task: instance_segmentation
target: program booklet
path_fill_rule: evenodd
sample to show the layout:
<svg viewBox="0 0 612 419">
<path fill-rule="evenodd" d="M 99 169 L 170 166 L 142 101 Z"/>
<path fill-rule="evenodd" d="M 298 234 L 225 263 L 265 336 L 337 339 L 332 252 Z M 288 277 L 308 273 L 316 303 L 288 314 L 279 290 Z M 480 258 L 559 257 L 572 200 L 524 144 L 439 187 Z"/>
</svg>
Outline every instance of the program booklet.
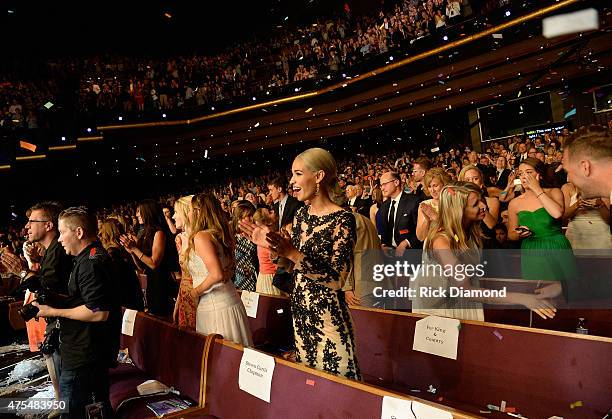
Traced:
<svg viewBox="0 0 612 419">
<path fill-rule="evenodd" d="M 155 402 L 147 403 L 147 407 L 155 414 L 157 418 L 161 418 L 169 414 L 189 408 L 190 404 L 186 401 L 181 399 L 175 398 L 164 400 Z"/>
</svg>

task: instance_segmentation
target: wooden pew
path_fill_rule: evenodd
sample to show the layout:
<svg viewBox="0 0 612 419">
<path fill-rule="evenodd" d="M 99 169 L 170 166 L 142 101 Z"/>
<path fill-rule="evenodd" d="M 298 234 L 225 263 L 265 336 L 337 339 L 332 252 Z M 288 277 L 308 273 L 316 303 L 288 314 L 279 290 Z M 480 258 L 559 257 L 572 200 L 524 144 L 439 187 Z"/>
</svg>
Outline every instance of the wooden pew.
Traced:
<svg viewBox="0 0 612 419">
<path fill-rule="evenodd" d="M 499 405 L 503 399 L 524 416 L 531 418 L 546 418 L 555 415 L 567 418 L 602 418 L 612 406 L 612 339 L 608 338 L 473 321 L 461 321 L 457 361 L 412 351 L 415 323 L 425 316 L 417 314 L 351 307 L 351 314 L 354 320 L 358 359 L 362 373 L 366 382 L 410 394 L 411 389 L 421 389 L 420 398 L 431 384 L 437 389 L 436 395 L 445 398 L 441 403 L 471 412 L 477 412 L 490 404 Z M 580 400 L 584 406 L 571 410 L 570 405 Z"/>
<path fill-rule="evenodd" d="M 269 404 L 239 389 L 238 381 L 239 367 L 244 349 L 238 344 L 217 338 L 210 352 L 206 396 L 206 412 L 218 418 L 247 418 L 251 419 L 276 418 L 306 419 L 319 418 L 331 419 L 340 418 L 375 418 L 381 416 L 382 396 L 392 396 L 410 400 L 415 400 L 451 412 L 454 418 L 469 418 L 477 416 L 409 396 L 399 394 L 316 370 L 278 358 L 275 366 Z"/>
<path fill-rule="evenodd" d="M 154 379 L 181 392 L 181 397 L 190 399 L 195 403 L 194 407 L 183 411 L 173 417 L 189 413 L 202 413 L 205 402 L 205 395 L 208 355 L 215 335 L 206 336 L 192 331 L 180 329 L 175 325 L 139 311 L 136 316 L 133 336 L 121 335 L 120 349 L 127 348 L 134 365 L 122 364 L 110 371 L 110 394 L 111 404 L 118 417 L 129 418 L 137 418 L 154 417 L 153 412 L 146 407 L 146 403 L 165 399 L 170 396 L 154 396 L 125 401 L 138 396 L 137 386 L 150 379 Z M 122 406 L 117 410 L 122 401 Z"/>
</svg>

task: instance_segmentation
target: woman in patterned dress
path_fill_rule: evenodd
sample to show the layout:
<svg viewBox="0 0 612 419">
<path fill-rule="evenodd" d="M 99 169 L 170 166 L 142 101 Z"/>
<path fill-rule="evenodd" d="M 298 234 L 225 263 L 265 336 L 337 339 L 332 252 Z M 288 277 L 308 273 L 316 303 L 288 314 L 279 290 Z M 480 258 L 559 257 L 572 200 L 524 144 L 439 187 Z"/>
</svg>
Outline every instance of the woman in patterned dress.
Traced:
<svg viewBox="0 0 612 419">
<path fill-rule="evenodd" d="M 324 149 L 312 148 L 298 155 L 293 162 L 291 184 L 294 195 L 300 202 L 309 201 L 310 205 L 302 207 L 297 213 L 293 222 L 291 237 L 284 233 L 275 233 L 248 222 L 240 223 L 244 231 L 257 245 L 267 245 L 273 252 L 292 261 L 295 286 L 291 300 L 296 352 L 296 360 L 314 368 L 357 380 L 361 380 L 355 349 L 352 320 L 341 288 L 353 264 L 353 250 L 356 238 L 356 224 L 354 216 L 334 203 L 332 199 L 342 194 L 338 184 L 336 163 L 331 154 Z"/>
<path fill-rule="evenodd" d="M 185 263 L 183 254 L 187 248 L 189 235 L 186 230 L 189 211 L 193 194 L 179 198 L 175 203 L 174 208 L 174 219 L 176 228 L 181 231 L 175 236 L 175 241 L 179 257 L 179 261 L 181 273 L 181 279 L 178 293 L 173 314 L 173 320 L 180 327 L 184 327 L 190 329 L 195 330 L 196 318 L 196 302 L 191 296 L 191 289 L 193 288 L 191 275 Z"/>
</svg>

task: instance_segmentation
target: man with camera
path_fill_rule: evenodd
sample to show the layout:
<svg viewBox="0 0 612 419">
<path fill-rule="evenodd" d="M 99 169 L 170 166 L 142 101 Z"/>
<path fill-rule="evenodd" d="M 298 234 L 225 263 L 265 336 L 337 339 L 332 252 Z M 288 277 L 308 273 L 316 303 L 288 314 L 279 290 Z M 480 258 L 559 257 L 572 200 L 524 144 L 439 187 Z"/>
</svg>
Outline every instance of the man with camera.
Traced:
<svg viewBox="0 0 612 419">
<path fill-rule="evenodd" d="M 58 242 L 58 217 L 62 207 L 56 202 L 41 202 L 31 207 L 28 212 L 29 216 L 25 227 L 27 231 L 27 241 L 24 249 L 27 257 L 39 267 L 36 271 L 30 270 L 27 263 L 18 256 L 11 253 L 3 253 L 0 261 L 6 270 L 21 277 L 21 290 L 28 288 L 39 293 L 67 294 L 68 277 L 72 268 L 72 258 L 66 255 L 65 251 Z M 37 349 L 40 344 L 54 389 L 56 398 L 59 399 L 59 384 L 57 376 L 59 356 L 55 355 L 55 363 L 53 355 L 56 351 L 53 342 L 57 340 L 56 319 L 48 318 L 46 324 L 44 319 L 34 320 L 36 309 L 30 304 L 26 304 L 20 311 L 26 322 L 31 349 Z M 40 257 L 33 244 L 39 244 L 44 250 L 44 256 Z M 45 331 L 45 343 L 41 342 L 42 338 L 37 330 Z M 30 295 L 28 295 L 25 302 L 30 303 Z"/>
<path fill-rule="evenodd" d="M 68 296 L 62 303 L 62 308 L 33 303 L 39 309 L 38 316 L 59 318 L 60 326 L 60 354 L 61 358 L 60 389 L 61 397 L 68 401 L 69 413 L 61 415 L 65 418 L 108 417 L 112 414 L 109 399 L 108 370 L 116 360 L 119 342 L 120 317 L 118 300 L 112 295 L 116 288 L 113 282 L 112 263 L 108 254 L 97 240 L 97 229 L 96 218 L 84 207 L 72 207 L 59 214 L 59 242 L 64 248 L 67 254 L 75 257 L 74 264 L 68 282 Z"/>
</svg>

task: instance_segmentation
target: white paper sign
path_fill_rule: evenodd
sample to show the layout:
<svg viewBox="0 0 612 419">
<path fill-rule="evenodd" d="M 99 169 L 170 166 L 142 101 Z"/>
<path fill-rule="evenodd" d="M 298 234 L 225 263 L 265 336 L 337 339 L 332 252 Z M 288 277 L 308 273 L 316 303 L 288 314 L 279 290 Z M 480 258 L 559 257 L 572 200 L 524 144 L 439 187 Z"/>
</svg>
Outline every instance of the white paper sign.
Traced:
<svg viewBox="0 0 612 419">
<path fill-rule="evenodd" d="M 417 419 L 423 418 L 432 419 L 454 419 L 451 413 L 441 409 L 437 408 L 415 401 L 412 401 L 412 408 L 414 412 Z"/>
<path fill-rule="evenodd" d="M 593 8 L 589 8 L 580 11 L 552 16 L 543 19 L 542 23 L 543 35 L 546 38 L 551 38 L 563 35 L 599 29 L 599 24 L 598 11 Z"/>
<path fill-rule="evenodd" d="M 389 396 L 384 396 L 383 399 L 382 408 L 381 419 L 414 419 L 414 416 L 411 411 L 411 401 L 397 398 Z"/>
<path fill-rule="evenodd" d="M 424 352 L 456 360 L 458 343 L 460 321 L 456 319 L 445 318 L 436 316 L 429 316 L 416 322 L 413 346 L 413 350 Z"/>
<path fill-rule="evenodd" d="M 129 336 L 133 336 L 134 325 L 137 312 L 136 310 L 126 309 L 123 316 L 122 327 L 122 334 Z"/>
<path fill-rule="evenodd" d="M 432 419 L 453 419 L 452 414 L 446 411 L 415 401 L 406 400 L 384 395 L 383 399 L 381 419 L 419 419 L 423 418 Z"/>
<path fill-rule="evenodd" d="M 270 403 L 271 384 L 275 365 L 274 357 L 248 348 L 244 348 L 244 352 L 241 360 L 239 372 L 239 388 L 244 391 L 260 399 Z"/>
<path fill-rule="evenodd" d="M 246 310 L 247 316 L 253 318 L 257 318 L 257 312 L 258 306 L 259 294 L 256 292 L 247 291 L 243 290 L 241 294 L 241 299 Z"/>
</svg>

